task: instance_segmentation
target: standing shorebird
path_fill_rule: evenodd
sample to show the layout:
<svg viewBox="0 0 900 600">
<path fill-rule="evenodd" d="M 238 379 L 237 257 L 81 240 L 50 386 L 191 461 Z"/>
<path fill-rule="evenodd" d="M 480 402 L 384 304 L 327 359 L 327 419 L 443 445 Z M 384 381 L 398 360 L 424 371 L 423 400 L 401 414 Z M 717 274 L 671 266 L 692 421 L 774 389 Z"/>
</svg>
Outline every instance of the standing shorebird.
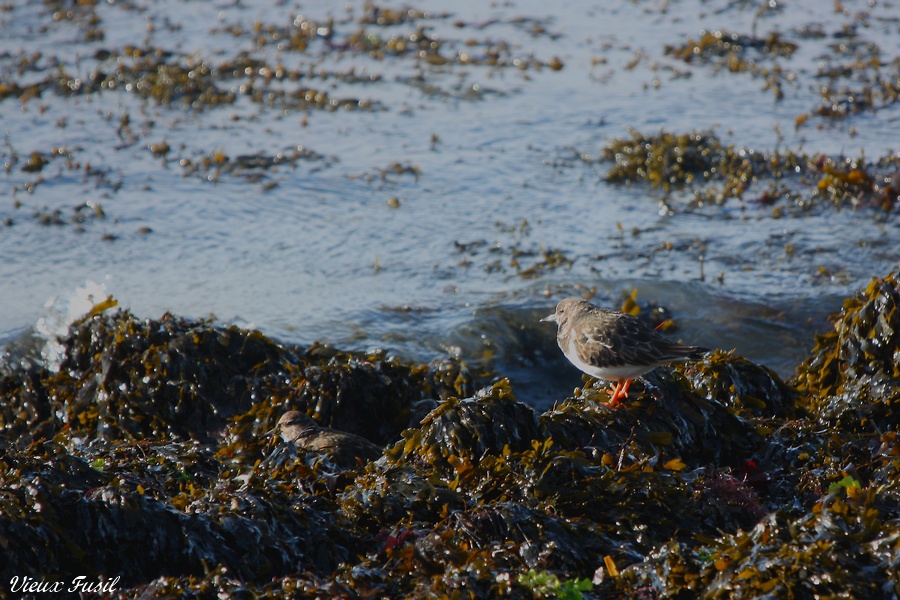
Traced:
<svg viewBox="0 0 900 600">
<path fill-rule="evenodd" d="M 663 364 L 676 361 L 697 359 L 707 352 L 706 348 L 678 344 L 664 337 L 633 316 L 613 310 L 597 307 L 580 298 L 567 298 L 559 301 L 555 313 L 540 320 L 558 323 L 557 341 L 560 348 L 571 363 L 588 375 L 616 383 L 611 389 L 610 406 L 622 404 L 618 400 L 626 398 L 632 380 Z"/>
<path fill-rule="evenodd" d="M 345 468 L 355 468 L 382 455 L 382 449 L 363 437 L 351 433 L 320 426 L 310 417 L 301 411 L 289 411 L 280 418 L 277 425 L 270 433 L 279 432 L 284 442 L 291 442 L 300 447 L 327 454 L 335 465 Z"/>
</svg>

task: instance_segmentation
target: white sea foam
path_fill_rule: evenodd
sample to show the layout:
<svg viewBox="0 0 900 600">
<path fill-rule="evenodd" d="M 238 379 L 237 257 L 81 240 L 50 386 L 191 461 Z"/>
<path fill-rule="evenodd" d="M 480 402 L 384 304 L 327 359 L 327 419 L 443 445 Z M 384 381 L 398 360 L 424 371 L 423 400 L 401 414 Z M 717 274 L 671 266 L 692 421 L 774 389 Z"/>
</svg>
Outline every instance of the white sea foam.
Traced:
<svg viewBox="0 0 900 600">
<path fill-rule="evenodd" d="M 103 302 L 109 296 L 106 286 L 92 281 L 87 281 L 84 285 L 69 293 L 56 296 L 47 301 L 45 305 L 46 314 L 37 321 L 34 327 L 35 333 L 45 340 L 40 353 L 49 370 L 57 371 L 63 355 L 63 347 L 60 339 L 67 334 L 72 323 L 87 314 L 99 303 Z"/>
</svg>

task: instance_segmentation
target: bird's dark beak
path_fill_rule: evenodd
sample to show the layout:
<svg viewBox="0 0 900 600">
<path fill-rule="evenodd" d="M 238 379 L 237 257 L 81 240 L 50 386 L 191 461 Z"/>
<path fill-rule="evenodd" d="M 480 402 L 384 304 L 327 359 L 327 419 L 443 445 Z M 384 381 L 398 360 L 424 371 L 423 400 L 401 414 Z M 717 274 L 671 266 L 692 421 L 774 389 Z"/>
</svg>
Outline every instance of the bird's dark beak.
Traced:
<svg viewBox="0 0 900 600">
<path fill-rule="evenodd" d="M 556 315 L 555 313 L 544 318 L 540 319 L 540 322 L 557 322 Z"/>
<path fill-rule="evenodd" d="M 280 426 L 276 425 L 274 428 L 268 431 L 263 435 L 267 437 L 272 436 L 280 432 Z"/>
</svg>

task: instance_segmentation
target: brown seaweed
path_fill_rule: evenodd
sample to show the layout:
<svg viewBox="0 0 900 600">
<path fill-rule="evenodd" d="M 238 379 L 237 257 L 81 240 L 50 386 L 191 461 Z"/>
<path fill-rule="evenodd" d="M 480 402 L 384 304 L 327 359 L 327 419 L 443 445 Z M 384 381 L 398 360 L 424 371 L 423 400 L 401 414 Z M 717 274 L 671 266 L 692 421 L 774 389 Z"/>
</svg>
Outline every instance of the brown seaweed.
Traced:
<svg viewBox="0 0 900 600">
<path fill-rule="evenodd" d="M 852 595 L 868 597 L 900 593 L 895 567 L 900 513 L 900 441 L 896 436 L 898 276 L 892 272 L 848 301 L 790 382 L 732 353 L 716 352 L 691 365 L 659 369 L 635 383 L 625 408 L 606 407 L 606 386 L 589 384 L 542 415 L 516 400 L 510 382 L 501 379 L 473 394 L 477 383 L 459 360 L 417 365 L 380 353 L 343 352 L 318 344 L 305 348 L 277 343 L 256 332 L 173 317 L 141 320 L 105 301 L 66 335 L 58 373 L 31 361 L 0 361 L 0 537 L 5 543 L 0 578 L 29 577 L 34 583 L 89 577 L 111 597 L 221 595 L 248 597 L 642 597 L 651 598 Z M 303 410 L 328 426 L 362 435 L 387 449 L 368 464 L 337 465 L 325 454 L 264 436 L 288 409 Z"/>
</svg>

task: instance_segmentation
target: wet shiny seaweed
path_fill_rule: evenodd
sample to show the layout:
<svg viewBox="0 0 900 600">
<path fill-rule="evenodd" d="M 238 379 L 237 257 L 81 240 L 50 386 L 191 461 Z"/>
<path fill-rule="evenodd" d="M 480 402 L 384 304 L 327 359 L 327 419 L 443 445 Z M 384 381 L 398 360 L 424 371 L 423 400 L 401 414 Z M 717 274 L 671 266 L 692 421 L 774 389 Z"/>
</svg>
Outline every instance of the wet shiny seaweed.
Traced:
<svg viewBox="0 0 900 600">
<path fill-rule="evenodd" d="M 54 74 L 22 86 L 16 81 L 0 81 L 0 100 L 14 97 L 26 102 L 48 91 L 67 96 L 115 92 L 133 93 L 163 105 L 183 105 L 199 111 L 234 104 L 239 95 L 249 97 L 252 101 L 289 110 L 378 110 L 384 107 L 369 99 L 332 97 L 324 86 L 306 85 L 310 81 L 335 79 L 350 83 L 373 83 L 382 80 L 380 73 L 359 74 L 354 67 L 344 71 L 327 71 L 313 62 L 305 67 L 290 69 L 279 63 L 271 64 L 244 51 L 217 63 L 200 56 L 152 46 L 128 45 L 118 48 L 104 46 L 103 21 L 94 3 L 84 3 L 67 10 L 62 8 L 52 14 L 53 21 L 70 20 L 91 26 L 84 40 L 97 48 L 93 56 L 82 59 L 90 64 L 84 75 L 70 73 L 59 63 Z M 299 14 L 288 24 L 254 23 L 227 24 L 213 30 L 239 38 L 251 38 L 259 50 L 274 45 L 279 51 L 304 53 L 312 58 L 326 54 L 364 55 L 377 61 L 408 58 L 425 68 L 472 66 L 523 70 L 547 68 L 558 71 L 565 66 L 558 57 L 543 59 L 518 51 L 509 41 L 471 37 L 462 42 L 447 42 L 430 33 L 429 22 L 449 20 L 449 13 L 429 13 L 410 8 L 393 9 L 368 2 L 362 5 L 359 17 L 314 19 Z M 46 56 L 23 56 L 18 63 L 20 72 L 39 69 Z M 533 35 L 551 35 L 539 19 L 522 19 L 512 24 L 528 26 Z M 468 23 L 458 20 L 453 25 L 460 30 L 482 31 L 497 23 Z M 405 79 L 412 87 L 420 87 L 423 79 L 416 77 Z"/>
<path fill-rule="evenodd" d="M 880 47 L 862 37 L 854 26 L 833 34 L 835 41 L 821 59 L 816 77 L 822 82 L 820 86 L 821 104 L 798 116 L 795 121 L 798 128 L 806 124 L 811 116 L 834 120 L 865 112 L 876 112 L 897 103 L 900 87 L 900 62 L 896 56 L 886 55 Z M 779 63 L 777 59 L 789 59 L 800 46 L 778 32 L 772 32 L 764 38 L 720 30 L 702 30 L 696 40 L 691 37 L 682 45 L 665 47 L 665 53 L 688 63 L 701 63 L 731 73 L 747 73 L 765 80 L 765 88 L 774 92 L 777 101 L 786 96 L 785 88 L 795 87 L 800 75 Z M 800 38 L 811 39 L 824 36 L 823 32 L 807 28 L 793 32 Z"/>
<path fill-rule="evenodd" d="M 774 32 L 763 38 L 719 30 L 713 31 L 701 31 L 699 39 L 689 38 L 684 45 L 676 47 L 665 46 L 665 53 L 688 63 L 697 62 L 713 64 L 719 69 L 724 69 L 732 73 L 748 73 L 765 79 L 767 88 L 773 91 L 779 100 L 785 96 L 781 87 L 796 78 L 796 74 L 782 69 L 777 63 L 770 67 L 764 66 L 770 58 L 789 58 L 798 49 L 798 45 L 784 38 L 778 32 Z"/>
<path fill-rule="evenodd" d="M 517 401 L 507 379 L 480 388 L 459 360 L 417 366 L 385 354 L 344 352 L 318 343 L 305 348 L 280 344 L 257 332 L 165 315 L 141 320 L 108 300 L 71 327 L 57 372 L 29 360 L 0 361 L 0 526 L 6 551 L 0 577 L 122 577 L 113 598 L 229 594 L 245 597 L 337 596 L 348 597 L 570 597 L 646 598 L 850 595 L 861 597 L 897 594 L 900 587 L 895 568 L 900 510 L 900 442 L 896 435 L 900 282 L 894 272 L 849 299 L 790 382 L 730 352 L 717 351 L 692 364 L 658 369 L 633 386 L 631 402 L 619 410 L 606 407 L 607 386 L 588 384 L 543 414 Z M 323 455 L 265 435 L 287 409 L 304 410 L 323 425 L 355 432 L 384 447 L 383 456 L 370 463 L 342 468 Z"/>
<path fill-rule="evenodd" d="M 650 135 L 631 130 L 629 139 L 618 139 L 607 143 L 597 159 L 586 153 L 580 154 L 581 159 L 588 163 L 597 161 L 612 164 L 605 176 L 608 182 L 625 184 L 639 182 L 670 192 L 687 188 L 694 190 L 693 201 L 694 206 L 723 205 L 729 201 L 753 201 L 763 206 L 772 206 L 776 216 L 780 216 L 783 207 L 807 210 L 816 205 L 843 207 L 873 207 L 888 211 L 894 210 L 900 197 L 895 180 L 898 163 L 897 157 L 891 154 L 872 161 L 862 157 L 834 157 L 790 151 L 765 152 L 723 144 L 713 132 L 692 132 L 679 134 L 663 131 Z"/>
<path fill-rule="evenodd" d="M 569 270 L 575 262 L 559 249 L 546 247 L 542 244 L 536 244 L 530 240 L 531 224 L 524 219 L 515 225 L 498 221 L 494 224 L 499 236 L 494 242 L 482 239 L 465 242 L 454 241 L 454 248 L 462 257 L 458 264 L 466 269 L 478 264 L 486 273 L 512 273 L 525 280 L 535 279 L 557 270 Z"/>
</svg>

